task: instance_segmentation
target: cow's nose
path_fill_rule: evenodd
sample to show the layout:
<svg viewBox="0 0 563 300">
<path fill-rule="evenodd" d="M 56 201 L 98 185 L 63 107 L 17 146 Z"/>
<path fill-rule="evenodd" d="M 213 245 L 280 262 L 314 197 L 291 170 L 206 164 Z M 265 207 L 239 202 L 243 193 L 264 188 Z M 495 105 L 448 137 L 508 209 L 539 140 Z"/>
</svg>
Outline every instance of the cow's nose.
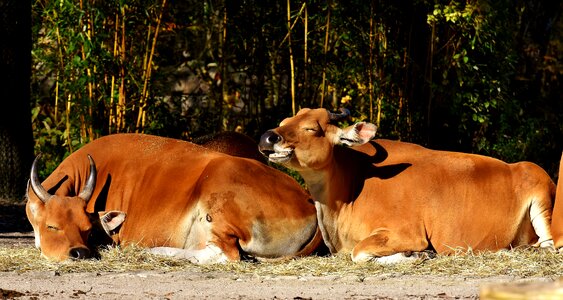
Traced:
<svg viewBox="0 0 563 300">
<path fill-rule="evenodd" d="M 88 248 L 82 247 L 76 247 L 71 249 L 70 248 L 69 254 L 70 258 L 75 259 L 82 259 L 87 258 L 90 256 L 90 252 Z"/>
<path fill-rule="evenodd" d="M 267 148 L 271 147 L 282 140 L 282 137 L 273 131 L 269 130 L 266 132 L 261 136 L 259 146 L 262 148 Z"/>
</svg>

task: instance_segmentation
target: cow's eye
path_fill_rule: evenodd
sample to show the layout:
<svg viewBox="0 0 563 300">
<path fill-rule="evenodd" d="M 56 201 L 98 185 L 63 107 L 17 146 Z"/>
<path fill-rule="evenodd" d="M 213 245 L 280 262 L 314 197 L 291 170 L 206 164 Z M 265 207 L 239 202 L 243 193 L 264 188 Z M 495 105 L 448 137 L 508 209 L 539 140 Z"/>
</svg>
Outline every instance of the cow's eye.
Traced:
<svg viewBox="0 0 563 300">
<path fill-rule="evenodd" d="M 56 231 L 60 230 L 57 226 L 51 225 L 47 225 L 47 229 L 52 231 Z"/>
</svg>

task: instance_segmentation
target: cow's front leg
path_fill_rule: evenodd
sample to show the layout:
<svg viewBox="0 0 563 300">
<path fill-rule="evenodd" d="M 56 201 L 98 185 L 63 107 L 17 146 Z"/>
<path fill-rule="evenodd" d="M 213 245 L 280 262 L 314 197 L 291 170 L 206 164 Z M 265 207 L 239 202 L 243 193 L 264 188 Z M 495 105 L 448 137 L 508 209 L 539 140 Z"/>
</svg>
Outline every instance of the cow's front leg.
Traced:
<svg viewBox="0 0 563 300">
<path fill-rule="evenodd" d="M 353 248 L 351 256 L 353 261 L 357 263 L 371 261 L 373 261 L 384 264 L 392 264 L 432 258 L 436 255 L 433 252 L 425 251 L 428 246 L 428 242 L 422 239 L 414 243 L 411 237 L 401 237 L 388 230 L 380 230 L 361 241 Z"/>
<path fill-rule="evenodd" d="M 160 255 L 173 257 L 182 259 L 186 259 L 195 264 L 203 264 L 224 263 L 230 260 L 220 248 L 213 244 L 208 244 L 205 248 L 196 250 L 191 249 L 187 249 L 167 247 L 158 247 L 150 248 L 149 251 L 150 253 Z"/>
</svg>

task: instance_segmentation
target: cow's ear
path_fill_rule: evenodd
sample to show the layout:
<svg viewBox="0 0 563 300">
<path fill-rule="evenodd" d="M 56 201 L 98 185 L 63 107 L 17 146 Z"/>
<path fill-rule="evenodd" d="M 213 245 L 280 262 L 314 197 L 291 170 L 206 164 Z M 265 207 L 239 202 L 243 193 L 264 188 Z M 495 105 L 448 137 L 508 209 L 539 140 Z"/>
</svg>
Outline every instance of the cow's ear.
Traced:
<svg viewBox="0 0 563 300">
<path fill-rule="evenodd" d="M 102 211 L 103 212 L 98 212 L 100 220 L 100 223 L 107 234 L 111 236 L 117 232 L 125 220 L 126 216 L 125 212 L 117 211 L 110 211 L 106 212 Z"/>
<path fill-rule="evenodd" d="M 34 195 L 34 196 L 29 197 L 28 195 L 26 205 L 26 211 L 31 223 L 31 220 L 37 218 L 39 210 L 43 209 L 43 208 L 45 204 Z"/>
<path fill-rule="evenodd" d="M 364 144 L 368 142 L 374 138 L 377 130 L 377 126 L 371 123 L 365 122 L 359 122 L 341 130 L 337 140 L 338 144 L 349 146 L 356 146 Z"/>
<path fill-rule="evenodd" d="M 30 186 L 29 179 L 27 184 L 25 196 L 26 202 L 26 212 L 28 216 L 29 221 L 33 223 L 32 221 L 36 218 L 37 218 L 39 210 L 43 209 L 45 203 L 39 199 L 31 189 Z"/>
</svg>

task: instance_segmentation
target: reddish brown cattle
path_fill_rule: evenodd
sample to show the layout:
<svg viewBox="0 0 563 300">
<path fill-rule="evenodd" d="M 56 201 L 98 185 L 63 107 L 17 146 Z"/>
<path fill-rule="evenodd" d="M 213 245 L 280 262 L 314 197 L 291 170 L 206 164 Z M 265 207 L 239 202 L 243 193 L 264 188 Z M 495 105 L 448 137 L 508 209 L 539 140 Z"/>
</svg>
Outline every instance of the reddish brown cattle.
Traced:
<svg viewBox="0 0 563 300">
<path fill-rule="evenodd" d="M 560 165 L 556 195 L 556 199 L 553 211 L 552 222 L 551 228 L 553 236 L 554 243 L 556 248 L 559 249 L 559 252 L 563 252 L 563 153 L 560 164 Z"/>
<path fill-rule="evenodd" d="M 392 262 L 413 258 L 409 254 L 432 249 L 445 254 L 461 250 L 495 250 L 532 244 L 544 247 L 553 247 L 550 225 L 555 186 L 544 170 L 529 162 L 510 164 L 485 156 L 432 150 L 410 143 L 380 139 L 373 140 L 377 127 L 370 123 L 360 122 L 343 129 L 330 123 L 350 113 L 333 114 L 324 109 L 302 109 L 296 116 L 283 120 L 278 128 L 268 131 L 261 137 L 260 150 L 273 162 L 282 164 L 297 171 L 302 175 L 315 201 L 319 223 L 325 242 L 332 252 L 351 252 L 353 261 L 368 261 Z"/>
<path fill-rule="evenodd" d="M 310 198 L 293 179 L 283 173 L 254 160 L 226 155 L 185 141 L 140 134 L 115 134 L 97 139 L 66 158 L 42 184 L 38 181 L 35 161 L 31 173 L 31 192 L 28 188 L 27 216 L 34 229 L 36 245 L 44 256 L 51 259 L 81 258 L 90 257 L 92 240 L 87 237 L 100 228 L 117 244 L 135 244 L 152 248 L 154 253 L 186 258 L 196 263 L 209 263 L 240 259 L 242 254 L 258 258 L 275 258 L 310 254 L 322 240 L 317 230 L 315 209 Z"/>
<path fill-rule="evenodd" d="M 250 137 L 244 134 L 232 131 L 218 132 L 220 133 L 211 134 L 196 138 L 193 142 L 212 150 L 225 153 L 230 155 L 254 159 L 263 163 L 267 164 L 267 159 L 259 152 L 257 143 Z"/>
</svg>

